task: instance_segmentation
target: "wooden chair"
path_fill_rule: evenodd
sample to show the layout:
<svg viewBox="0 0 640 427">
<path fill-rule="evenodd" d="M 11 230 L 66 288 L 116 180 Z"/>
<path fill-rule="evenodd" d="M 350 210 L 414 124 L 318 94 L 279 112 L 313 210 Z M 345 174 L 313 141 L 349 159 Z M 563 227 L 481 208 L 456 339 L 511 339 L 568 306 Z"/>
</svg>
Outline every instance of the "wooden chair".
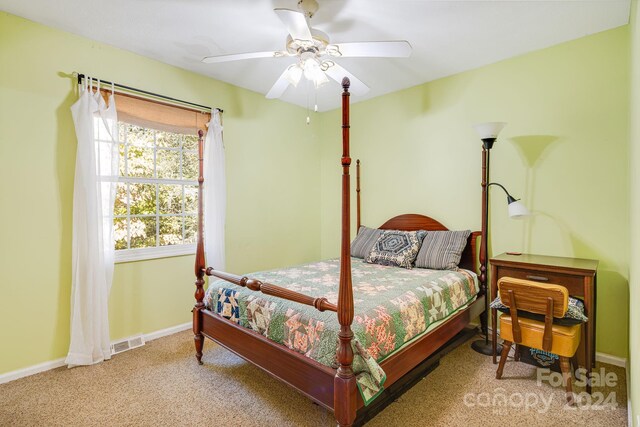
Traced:
<svg viewBox="0 0 640 427">
<path fill-rule="evenodd" d="M 574 402 L 571 378 L 570 359 L 574 356 L 580 341 L 580 325 L 567 326 L 553 325 L 553 317 L 564 317 L 568 307 L 568 290 L 561 285 L 541 283 L 508 277 L 502 277 L 498 283 L 499 294 L 503 304 L 509 308 L 509 315 L 503 314 L 500 318 L 500 337 L 504 340 L 503 347 L 496 375 L 496 379 L 501 379 L 505 363 L 512 344 L 516 343 L 559 355 L 560 366 L 566 390 L 567 401 L 573 406 Z M 518 310 L 544 315 L 544 322 L 518 316 Z"/>
</svg>

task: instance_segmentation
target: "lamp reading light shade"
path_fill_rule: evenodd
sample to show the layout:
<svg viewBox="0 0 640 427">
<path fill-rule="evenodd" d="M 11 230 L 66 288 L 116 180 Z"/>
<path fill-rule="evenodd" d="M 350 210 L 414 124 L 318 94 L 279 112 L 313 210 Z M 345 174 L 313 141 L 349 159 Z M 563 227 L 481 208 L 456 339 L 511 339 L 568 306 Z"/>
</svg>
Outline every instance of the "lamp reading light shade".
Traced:
<svg viewBox="0 0 640 427">
<path fill-rule="evenodd" d="M 509 202 L 508 209 L 509 217 L 515 219 L 521 219 L 530 216 L 530 212 L 523 204 L 518 201 L 514 199 L 514 200 Z"/>
<path fill-rule="evenodd" d="M 494 185 L 500 187 L 505 193 L 507 197 L 508 209 L 508 213 L 510 218 L 515 219 L 521 219 L 530 216 L 529 210 L 521 203 L 517 199 L 510 195 L 504 186 L 496 182 L 492 182 L 487 185 L 487 187 L 494 186 Z"/>
</svg>

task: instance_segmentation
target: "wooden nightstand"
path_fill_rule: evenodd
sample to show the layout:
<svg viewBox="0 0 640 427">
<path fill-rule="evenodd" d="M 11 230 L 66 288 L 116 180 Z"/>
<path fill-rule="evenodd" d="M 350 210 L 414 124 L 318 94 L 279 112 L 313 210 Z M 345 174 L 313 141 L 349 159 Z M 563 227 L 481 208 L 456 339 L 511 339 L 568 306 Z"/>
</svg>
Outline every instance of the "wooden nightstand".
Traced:
<svg viewBox="0 0 640 427">
<path fill-rule="evenodd" d="M 497 294 L 497 281 L 504 276 L 562 285 L 568 289 L 570 295 L 582 298 L 585 306 L 585 313 L 589 320 L 582 327 L 582 335 L 581 342 L 576 354 L 580 365 L 584 367 L 590 372 L 595 366 L 595 340 L 596 304 L 597 260 L 559 257 L 525 254 L 517 255 L 501 254 L 490 260 L 491 270 L 491 297 L 495 298 Z M 497 331 L 495 326 L 492 329 L 493 363 L 497 363 L 496 357 L 497 339 Z M 497 325 L 497 310 L 491 309 L 492 326 Z M 588 385 L 586 390 L 590 393 L 592 387 Z"/>
</svg>

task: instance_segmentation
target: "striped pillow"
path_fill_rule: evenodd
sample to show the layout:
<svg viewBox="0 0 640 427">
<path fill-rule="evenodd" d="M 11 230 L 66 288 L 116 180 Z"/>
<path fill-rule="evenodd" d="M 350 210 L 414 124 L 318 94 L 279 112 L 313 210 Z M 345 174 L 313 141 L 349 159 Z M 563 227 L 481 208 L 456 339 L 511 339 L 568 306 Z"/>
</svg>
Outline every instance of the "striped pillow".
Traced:
<svg viewBox="0 0 640 427">
<path fill-rule="evenodd" d="M 415 263 L 416 267 L 433 269 L 438 270 L 457 270 L 461 257 L 471 231 L 465 230 L 463 231 L 428 231 L 416 259 Z"/>
<path fill-rule="evenodd" d="M 365 226 L 361 226 L 356 237 L 351 244 L 351 257 L 364 258 L 367 256 L 382 233 L 383 231 L 379 229 L 373 229 Z"/>
</svg>

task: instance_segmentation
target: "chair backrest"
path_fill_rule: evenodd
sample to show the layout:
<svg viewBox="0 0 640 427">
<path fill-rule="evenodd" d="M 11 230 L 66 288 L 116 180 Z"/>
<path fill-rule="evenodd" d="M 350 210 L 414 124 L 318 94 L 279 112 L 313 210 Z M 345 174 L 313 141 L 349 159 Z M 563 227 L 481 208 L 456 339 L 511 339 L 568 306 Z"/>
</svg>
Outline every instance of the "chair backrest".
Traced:
<svg viewBox="0 0 640 427">
<path fill-rule="evenodd" d="M 568 291 L 564 286 L 553 284 L 544 284 L 532 281 L 508 277 L 503 277 L 498 282 L 499 295 L 503 304 L 509 307 L 512 320 L 512 333 L 514 341 L 519 344 L 522 340 L 521 329 L 518 317 L 518 310 L 545 315 L 542 349 L 546 351 L 550 351 L 552 344 L 553 317 L 564 317 L 568 307 Z"/>
<path fill-rule="evenodd" d="M 553 301 L 552 308 L 552 316 L 560 318 L 564 316 L 568 307 L 568 290 L 563 286 L 555 284 L 549 284 L 526 280 L 508 277 L 503 277 L 498 282 L 499 295 L 503 304 L 511 309 L 512 303 L 510 296 L 511 293 L 515 299 L 515 309 L 538 314 L 547 315 L 548 305 L 549 298 Z"/>
</svg>

